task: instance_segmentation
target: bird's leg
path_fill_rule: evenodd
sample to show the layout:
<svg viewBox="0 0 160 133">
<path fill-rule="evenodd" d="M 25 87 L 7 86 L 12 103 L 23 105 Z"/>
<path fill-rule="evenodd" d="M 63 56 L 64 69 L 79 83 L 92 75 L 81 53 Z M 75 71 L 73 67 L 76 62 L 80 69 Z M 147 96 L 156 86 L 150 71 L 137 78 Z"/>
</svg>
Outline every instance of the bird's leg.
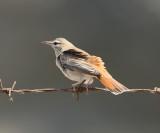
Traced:
<svg viewBox="0 0 160 133">
<path fill-rule="evenodd" d="M 91 79 L 86 80 L 83 86 L 85 89 L 86 87 L 86 89 L 87 95 L 89 90 L 88 89 L 90 88 L 93 81 L 92 77 Z"/>
<path fill-rule="evenodd" d="M 75 83 L 76 84 L 72 84 L 73 89 L 75 90 L 77 88 L 83 87 L 84 83 L 86 80 L 83 80 L 83 81 Z"/>
<path fill-rule="evenodd" d="M 85 84 L 85 86 L 84 86 L 86 89 L 86 93 L 87 95 L 89 90 L 87 89 L 91 86 L 89 84 Z"/>
<path fill-rule="evenodd" d="M 90 84 L 83 84 L 83 86 L 86 90 L 86 94 L 88 94 L 89 90 L 89 88 L 90 88 L 94 87 Z"/>
<path fill-rule="evenodd" d="M 75 92 L 76 93 L 76 98 L 77 98 L 77 100 L 79 100 L 79 90 L 81 89 L 81 87 L 85 87 L 83 86 L 84 85 L 84 83 L 86 80 L 84 80 L 80 82 L 77 82 L 78 83 L 72 84 L 73 92 Z M 75 94 L 73 93 L 73 94 Z M 74 96 L 74 95 L 73 96 Z"/>
</svg>

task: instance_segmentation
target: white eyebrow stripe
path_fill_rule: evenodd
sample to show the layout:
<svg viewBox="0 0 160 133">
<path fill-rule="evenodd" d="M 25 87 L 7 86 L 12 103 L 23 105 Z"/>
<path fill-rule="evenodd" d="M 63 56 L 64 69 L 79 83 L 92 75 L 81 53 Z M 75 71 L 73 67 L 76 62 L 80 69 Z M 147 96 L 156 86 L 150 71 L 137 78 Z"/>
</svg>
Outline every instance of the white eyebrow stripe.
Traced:
<svg viewBox="0 0 160 133">
<path fill-rule="evenodd" d="M 62 43 L 58 40 L 54 40 L 53 43 L 55 42 L 58 43 Z"/>
</svg>

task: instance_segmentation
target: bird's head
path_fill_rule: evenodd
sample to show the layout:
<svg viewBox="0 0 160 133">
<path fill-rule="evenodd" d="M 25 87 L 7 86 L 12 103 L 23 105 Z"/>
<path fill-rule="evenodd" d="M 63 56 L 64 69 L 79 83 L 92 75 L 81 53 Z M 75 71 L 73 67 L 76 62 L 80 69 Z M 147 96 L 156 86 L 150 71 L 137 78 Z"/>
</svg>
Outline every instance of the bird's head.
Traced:
<svg viewBox="0 0 160 133">
<path fill-rule="evenodd" d="M 50 46 L 54 49 L 56 56 L 60 55 L 62 52 L 73 48 L 75 47 L 73 44 L 66 39 L 64 38 L 56 38 L 56 39 L 49 41 L 44 41 L 41 43 L 46 44 Z"/>
</svg>

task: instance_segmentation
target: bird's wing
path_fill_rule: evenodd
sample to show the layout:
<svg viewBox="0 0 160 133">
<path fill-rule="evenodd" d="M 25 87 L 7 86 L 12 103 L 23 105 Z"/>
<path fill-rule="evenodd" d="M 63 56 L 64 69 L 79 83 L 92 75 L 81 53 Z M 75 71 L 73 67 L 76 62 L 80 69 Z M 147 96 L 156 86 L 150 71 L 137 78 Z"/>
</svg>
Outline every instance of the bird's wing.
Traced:
<svg viewBox="0 0 160 133">
<path fill-rule="evenodd" d="M 77 48 L 75 49 L 70 49 L 66 51 L 65 51 L 62 53 L 66 56 L 69 56 L 73 58 L 80 59 L 88 59 L 86 58 L 90 55 L 88 53 L 84 51 Z"/>
<path fill-rule="evenodd" d="M 67 68 L 74 71 L 78 71 L 83 73 L 86 74 L 91 75 L 97 77 L 101 76 L 100 75 L 100 74 L 97 70 L 84 60 L 80 59 L 73 58 L 69 57 L 68 59 L 61 62 L 65 68 Z"/>
<path fill-rule="evenodd" d="M 101 74 L 106 76 L 108 78 L 112 78 L 112 77 L 107 70 L 102 59 L 100 57 L 92 55 L 93 56 L 89 56 L 89 58 L 85 61 L 88 63 L 92 65 L 92 67 L 93 67 L 98 70 Z"/>
</svg>

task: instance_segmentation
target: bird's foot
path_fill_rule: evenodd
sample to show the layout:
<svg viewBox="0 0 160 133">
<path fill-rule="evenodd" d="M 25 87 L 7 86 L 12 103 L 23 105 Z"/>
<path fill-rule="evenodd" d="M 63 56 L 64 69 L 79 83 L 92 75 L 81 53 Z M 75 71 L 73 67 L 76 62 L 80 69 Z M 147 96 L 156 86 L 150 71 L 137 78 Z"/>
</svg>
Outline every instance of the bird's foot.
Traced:
<svg viewBox="0 0 160 133">
<path fill-rule="evenodd" d="M 83 82 L 77 82 L 79 83 L 72 84 L 73 91 L 80 91 L 80 89 L 84 87 L 84 84 L 85 80 L 81 81 Z"/>
<path fill-rule="evenodd" d="M 81 81 L 83 82 L 72 84 L 73 91 L 72 95 L 73 94 L 74 97 L 76 93 L 76 98 L 78 102 L 79 98 L 79 93 L 84 90 L 81 89 L 84 88 L 84 84 L 85 80 Z"/>
</svg>

